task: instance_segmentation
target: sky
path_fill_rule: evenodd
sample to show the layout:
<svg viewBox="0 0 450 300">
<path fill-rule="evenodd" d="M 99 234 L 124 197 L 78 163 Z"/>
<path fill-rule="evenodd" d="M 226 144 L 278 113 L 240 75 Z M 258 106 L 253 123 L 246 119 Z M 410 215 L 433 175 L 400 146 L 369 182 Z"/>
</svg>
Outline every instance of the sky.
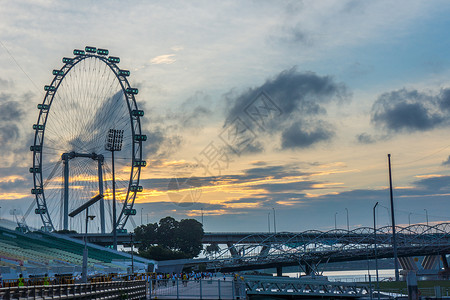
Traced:
<svg viewBox="0 0 450 300">
<path fill-rule="evenodd" d="M 51 71 L 62 67 L 61 57 L 73 57 L 72 50 L 92 46 L 109 49 L 110 54 L 121 58 L 120 67 L 131 71 L 130 84 L 140 89 L 135 101 L 146 114 L 141 120 L 142 130 L 148 137 L 143 150 L 147 166 L 141 170 L 141 184 L 144 190 L 136 199 L 137 215 L 127 224 L 128 228 L 165 217 L 203 219 L 205 231 L 269 231 L 281 231 L 328 230 L 348 227 L 353 228 L 373 225 L 372 210 L 377 201 L 377 226 L 389 226 L 389 183 L 387 153 L 391 154 L 396 223 L 402 226 L 412 223 L 439 223 L 448 221 L 450 204 L 450 143 L 447 139 L 450 128 L 450 36 L 448 32 L 450 5 L 447 1 L 172 1 L 0 1 L 0 216 L 12 220 L 10 212 L 15 209 L 23 214 L 35 201 L 31 195 L 32 177 L 28 170 L 32 163 L 32 154 L 29 150 L 34 137 L 32 126 L 38 118 L 37 104 L 42 103 L 45 95 L 43 87 L 53 79 Z M 26 218 L 29 225 L 39 227 L 41 221 L 32 213 Z"/>
</svg>

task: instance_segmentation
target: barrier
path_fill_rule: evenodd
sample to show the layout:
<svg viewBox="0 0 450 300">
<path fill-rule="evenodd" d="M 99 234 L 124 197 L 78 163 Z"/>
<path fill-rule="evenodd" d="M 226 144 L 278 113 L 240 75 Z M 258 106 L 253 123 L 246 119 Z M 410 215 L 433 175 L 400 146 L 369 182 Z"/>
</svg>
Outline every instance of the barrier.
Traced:
<svg viewBox="0 0 450 300">
<path fill-rule="evenodd" d="M 138 299 L 146 299 L 146 289 L 147 291 L 146 281 L 142 280 L 138 280 L 134 281 L 119 281 L 95 283 L 79 284 L 42 285 L 17 287 L 8 287 L 0 288 L 0 298 L 5 300 L 14 299 L 28 298 L 41 299 L 49 298 L 56 299 L 78 299 L 82 298 L 91 299 L 111 299 L 115 298 Z"/>
</svg>

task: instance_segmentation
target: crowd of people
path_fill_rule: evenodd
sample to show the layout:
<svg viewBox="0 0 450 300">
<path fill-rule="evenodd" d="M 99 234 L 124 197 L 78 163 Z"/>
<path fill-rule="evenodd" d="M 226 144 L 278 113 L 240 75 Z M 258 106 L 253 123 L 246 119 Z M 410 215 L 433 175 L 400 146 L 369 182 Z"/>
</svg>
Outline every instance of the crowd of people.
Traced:
<svg viewBox="0 0 450 300">
<path fill-rule="evenodd" d="M 149 283 L 151 283 L 153 288 L 164 286 L 175 286 L 179 280 L 185 287 L 190 282 L 197 282 L 201 280 L 210 280 L 214 279 L 219 280 L 227 280 L 227 278 L 237 280 L 240 278 L 237 274 L 230 274 L 207 272 L 200 272 L 190 271 L 192 272 L 170 273 L 139 273 L 132 275 L 121 276 L 118 274 L 108 274 L 110 275 L 92 277 L 88 278 L 89 282 L 97 282 L 121 280 L 145 280 Z M 57 276 L 50 278 L 47 273 L 43 276 L 30 276 L 25 279 L 21 273 L 16 280 L 11 280 L 3 281 L 0 273 L 0 287 L 17 286 L 43 285 L 56 284 L 71 284 L 80 282 L 81 274 L 74 276 Z"/>
</svg>

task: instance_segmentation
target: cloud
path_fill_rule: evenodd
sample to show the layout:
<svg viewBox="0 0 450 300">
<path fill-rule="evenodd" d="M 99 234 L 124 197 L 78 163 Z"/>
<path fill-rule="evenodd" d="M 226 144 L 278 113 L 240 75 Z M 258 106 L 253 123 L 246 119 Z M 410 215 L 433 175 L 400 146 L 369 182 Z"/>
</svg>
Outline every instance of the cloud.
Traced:
<svg viewBox="0 0 450 300">
<path fill-rule="evenodd" d="M 256 131 L 260 135 L 273 135 L 280 140 L 281 149 L 290 149 L 310 147 L 320 142 L 329 140 L 335 135 L 332 125 L 321 119 L 327 115 L 327 105 L 349 99 L 350 94 L 344 84 L 335 82 L 331 76 L 320 76 L 312 72 L 298 72 L 297 68 L 293 67 L 280 73 L 272 79 L 267 80 L 264 84 L 258 87 L 248 89 L 241 93 L 231 91 L 225 95 L 228 105 L 224 127 L 226 127 L 237 118 L 242 119 L 250 129 Z"/>
<path fill-rule="evenodd" d="M 162 55 L 155 57 L 152 59 L 150 61 L 151 64 L 171 64 L 175 62 L 176 61 L 175 56 L 175 54 L 165 54 L 167 55 Z"/>
<path fill-rule="evenodd" d="M 282 132 L 282 140 L 281 145 L 283 149 L 296 148 L 306 148 L 312 145 L 321 141 L 325 141 L 329 140 L 334 136 L 334 132 L 330 130 L 330 126 L 324 122 L 316 122 L 316 124 L 306 124 L 303 122 L 299 121 L 294 123 L 287 129 Z"/>
<path fill-rule="evenodd" d="M 450 156 L 449 156 L 446 161 L 442 162 L 442 166 L 443 165 L 445 166 L 450 165 Z"/>
<path fill-rule="evenodd" d="M 8 88 L 13 87 L 13 82 L 11 80 L 7 80 L 2 78 L 0 78 L 0 88 Z"/>
<path fill-rule="evenodd" d="M 0 94 L 0 147 L 3 151 L 10 150 L 16 147 L 15 143 L 21 138 L 21 125 L 25 117 L 25 113 L 22 107 L 26 107 L 28 101 L 31 95 L 27 94 L 19 97 L 8 94 Z M 17 99 L 19 100 L 12 100 Z"/>
<path fill-rule="evenodd" d="M 442 89 L 440 93 L 436 95 L 431 94 L 414 90 L 401 89 L 380 95 L 373 105 L 371 113 L 371 120 L 374 125 L 385 130 L 392 133 L 403 132 L 427 131 L 439 127 L 447 125 L 450 119 L 450 89 Z"/>
<path fill-rule="evenodd" d="M 373 136 L 367 133 L 360 133 L 362 134 L 358 134 L 356 137 L 357 142 L 363 144 L 371 144 L 375 142 L 376 141 L 375 138 L 371 137 Z"/>
<path fill-rule="evenodd" d="M 149 159 L 156 159 L 158 160 L 167 159 L 183 147 L 184 140 L 183 138 L 184 134 L 188 129 L 189 133 L 200 134 L 201 131 L 214 115 L 210 103 L 212 102 L 210 96 L 201 91 L 197 91 L 193 95 L 189 97 L 182 103 L 172 109 L 167 109 L 163 111 L 159 111 L 155 108 L 150 108 L 146 109 L 146 115 L 151 115 L 151 122 L 145 122 L 146 126 L 143 130 L 144 134 L 147 134 L 148 139 L 144 146 L 145 152 Z"/>
<path fill-rule="evenodd" d="M 159 160 L 168 158 L 172 154 L 174 153 L 181 147 L 182 139 L 180 136 L 167 134 L 165 130 L 161 126 L 157 126 L 150 129 L 147 129 L 145 133 L 147 136 L 147 142 L 143 144 L 145 154 L 149 159 L 154 160 Z"/>
</svg>

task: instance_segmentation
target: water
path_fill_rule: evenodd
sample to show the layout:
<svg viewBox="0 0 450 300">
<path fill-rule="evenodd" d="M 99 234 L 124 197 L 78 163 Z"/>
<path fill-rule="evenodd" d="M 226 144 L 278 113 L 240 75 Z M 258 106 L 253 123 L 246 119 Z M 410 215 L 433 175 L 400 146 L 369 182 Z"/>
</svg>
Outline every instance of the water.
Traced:
<svg viewBox="0 0 450 300">
<path fill-rule="evenodd" d="M 365 270 L 360 270 L 338 271 L 324 271 L 322 275 L 327 276 L 330 281 L 355 282 L 369 282 L 368 269 Z M 382 269 L 378 271 L 379 275 L 379 280 L 382 281 L 391 280 L 395 277 L 395 273 L 394 269 Z M 293 272 L 291 273 L 283 273 L 284 276 L 288 276 L 293 278 L 297 278 L 305 273 Z M 370 270 L 371 280 L 372 282 L 376 281 L 376 274 L 375 270 Z M 276 276 L 276 274 L 273 275 Z"/>
</svg>

